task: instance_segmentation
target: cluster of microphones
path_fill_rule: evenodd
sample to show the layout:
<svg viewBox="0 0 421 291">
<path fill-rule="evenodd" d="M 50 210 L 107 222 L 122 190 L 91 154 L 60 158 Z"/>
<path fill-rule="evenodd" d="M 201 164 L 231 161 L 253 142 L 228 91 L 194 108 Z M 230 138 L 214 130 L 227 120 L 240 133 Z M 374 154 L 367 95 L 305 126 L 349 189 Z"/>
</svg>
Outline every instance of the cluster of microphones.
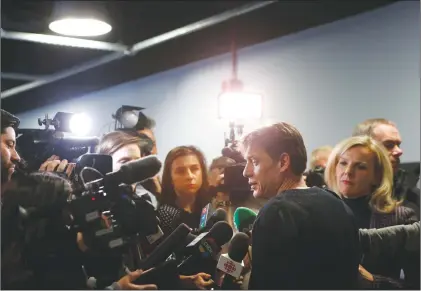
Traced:
<svg viewBox="0 0 421 291">
<path fill-rule="evenodd" d="M 251 229 L 257 214 L 248 208 L 241 207 L 236 210 L 233 217 L 234 225 L 238 232 L 234 235 L 233 229 L 227 222 L 227 212 L 220 208 L 214 211 L 209 203 L 203 210 L 199 229 L 191 229 L 185 224 L 181 224 L 151 251 L 147 258 L 140 262 L 140 269 L 147 270 L 134 283 L 139 284 L 156 284 L 159 289 L 179 289 L 179 274 L 186 275 L 191 275 L 203 272 L 211 275 L 214 282 L 213 289 L 231 290 L 238 289 L 237 281 L 243 273 L 244 265 L 243 260 L 249 250 Z M 223 246 L 228 243 L 228 253 L 219 255 Z"/>
<path fill-rule="evenodd" d="M 159 226 L 156 234 L 146 236 L 140 246 L 144 254 L 137 264 L 138 269 L 147 270 L 133 283 L 138 284 L 155 284 L 160 289 L 183 289 L 180 285 L 180 275 L 192 275 L 200 273 L 206 273 L 211 275 L 214 282 L 213 289 L 231 290 L 238 289 L 237 280 L 242 275 L 244 267 L 243 260 L 248 253 L 251 240 L 251 230 L 257 214 L 244 206 L 236 209 L 233 218 L 234 225 L 237 231 L 235 235 L 233 229 L 227 221 L 227 213 L 223 208 L 214 209 L 210 202 L 203 210 L 198 229 L 192 229 L 185 224 L 181 224 L 165 238 Z M 136 172 L 142 172 L 147 176 L 152 176 L 160 166 L 156 157 L 149 157 L 140 161 L 132 162 L 117 172 L 108 174 L 102 179 L 95 181 L 94 186 L 99 182 L 114 185 L 118 182 L 131 183 L 136 179 L 131 173 Z M 97 287 L 95 278 L 89 278 L 88 285 L 92 288 Z M 228 243 L 228 253 L 220 255 L 222 248 Z M 154 169 L 153 173 L 146 171 L 145 169 Z M 142 222 L 150 220 L 143 217 Z M 158 164 L 153 168 L 151 164 Z"/>
</svg>

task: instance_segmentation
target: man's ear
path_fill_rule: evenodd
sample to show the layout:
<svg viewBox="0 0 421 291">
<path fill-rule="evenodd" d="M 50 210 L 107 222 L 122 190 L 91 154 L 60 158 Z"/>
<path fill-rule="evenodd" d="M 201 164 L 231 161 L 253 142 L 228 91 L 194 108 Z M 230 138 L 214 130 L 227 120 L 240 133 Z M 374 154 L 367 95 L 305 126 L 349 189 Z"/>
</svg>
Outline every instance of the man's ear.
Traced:
<svg viewBox="0 0 421 291">
<path fill-rule="evenodd" d="M 285 172 L 290 166 L 290 156 L 286 153 L 281 154 L 279 161 L 280 171 L 281 172 Z"/>
</svg>

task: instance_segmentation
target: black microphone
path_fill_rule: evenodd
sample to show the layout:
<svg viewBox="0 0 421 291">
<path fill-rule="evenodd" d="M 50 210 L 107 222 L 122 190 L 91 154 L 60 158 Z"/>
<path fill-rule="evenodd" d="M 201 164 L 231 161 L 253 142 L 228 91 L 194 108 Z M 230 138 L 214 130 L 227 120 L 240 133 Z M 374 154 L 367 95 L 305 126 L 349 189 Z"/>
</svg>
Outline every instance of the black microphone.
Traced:
<svg viewBox="0 0 421 291">
<path fill-rule="evenodd" d="M 103 178 L 90 182 L 86 184 L 86 188 L 93 187 L 91 186 L 101 184 L 104 185 L 118 185 L 123 183 L 129 185 L 134 183 L 143 181 L 152 177 L 158 174 L 161 168 L 162 164 L 156 156 L 152 155 L 140 159 L 123 164 L 119 170 L 117 171 L 106 174 Z"/>
<path fill-rule="evenodd" d="M 223 245 L 227 243 L 233 237 L 233 231 L 230 225 L 226 222 L 219 221 L 211 228 L 209 232 L 205 232 L 197 236 L 186 248 L 185 252 L 188 256 L 178 267 L 181 273 L 187 275 L 195 274 L 199 272 L 204 272 L 211 275 L 214 274 L 216 265 L 216 257 L 221 250 Z"/>
<path fill-rule="evenodd" d="M 146 270 L 155 266 L 165 261 L 179 246 L 179 245 L 184 243 L 186 238 L 191 230 L 186 224 L 180 224 L 164 241 L 157 246 L 145 260 L 141 262 L 141 269 Z"/>
<path fill-rule="evenodd" d="M 240 232 L 234 236 L 229 245 L 227 254 L 222 254 L 219 259 L 217 266 L 217 269 L 224 273 L 224 277 L 221 285 L 221 289 L 226 290 L 234 290 L 239 289 L 239 285 L 234 280 L 240 277 L 243 270 L 244 266 L 242 262 L 248 251 L 249 243 L 249 238 L 247 234 Z"/>
<path fill-rule="evenodd" d="M 209 205 L 210 203 L 202 210 L 201 223 L 199 229 L 195 232 L 199 234 L 203 232 L 208 231 L 218 222 L 223 221 L 227 221 L 227 213 L 224 209 L 220 208 L 219 208 L 214 211 L 213 212 L 213 207 Z"/>
<path fill-rule="evenodd" d="M 217 222 L 223 221 L 227 221 L 227 213 L 224 209 L 220 208 L 218 208 L 209 218 L 206 224 L 205 229 L 209 229 L 213 227 Z"/>
</svg>

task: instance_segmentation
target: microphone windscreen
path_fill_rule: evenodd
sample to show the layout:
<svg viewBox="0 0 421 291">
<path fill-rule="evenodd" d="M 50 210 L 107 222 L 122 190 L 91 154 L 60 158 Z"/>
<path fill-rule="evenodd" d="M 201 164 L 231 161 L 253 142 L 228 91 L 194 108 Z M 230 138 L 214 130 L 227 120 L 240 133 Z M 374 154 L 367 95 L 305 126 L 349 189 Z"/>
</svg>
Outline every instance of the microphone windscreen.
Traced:
<svg viewBox="0 0 421 291">
<path fill-rule="evenodd" d="M 209 231 L 208 236 L 214 239 L 216 244 L 220 247 L 225 244 L 231 239 L 233 235 L 233 231 L 231 226 L 226 222 L 222 221 L 220 221 L 215 224 Z"/>
<path fill-rule="evenodd" d="M 227 213 L 224 209 L 220 208 L 218 208 L 212 215 L 209 220 L 211 223 L 215 224 L 216 222 L 223 221 L 227 221 Z"/>
<path fill-rule="evenodd" d="M 157 175 L 161 169 L 162 165 L 161 161 L 154 155 L 150 155 L 152 156 L 147 156 L 143 158 L 123 164 L 118 172 L 121 174 L 122 179 L 121 183 L 130 184 L 143 181 L 147 179 L 151 178 Z"/>
<path fill-rule="evenodd" d="M 248 227 L 248 225 L 252 224 L 258 215 L 255 212 L 248 208 L 244 207 L 238 207 L 234 213 L 233 217 L 234 225 L 238 231 L 242 231 L 244 227 Z"/>
<path fill-rule="evenodd" d="M 235 235 L 232 239 L 228 247 L 228 256 L 233 260 L 237 262 L 241 262 L 247 253 L 248 252 L 249 244 L 249 237 L 245 233 L 239 232 L 235 234 Z"/>
<path fill-rule="evenodd" d="M 159 264 L 163 262 L 176 250 L 181 246 L 179 245 L 184 245 L 186 238 L 191 230 L 187 225 L 182 223 L 162 242 L 158 245 L 146 259 L 142 264 L 142 269 L 146 270 Z"/>
</svg>

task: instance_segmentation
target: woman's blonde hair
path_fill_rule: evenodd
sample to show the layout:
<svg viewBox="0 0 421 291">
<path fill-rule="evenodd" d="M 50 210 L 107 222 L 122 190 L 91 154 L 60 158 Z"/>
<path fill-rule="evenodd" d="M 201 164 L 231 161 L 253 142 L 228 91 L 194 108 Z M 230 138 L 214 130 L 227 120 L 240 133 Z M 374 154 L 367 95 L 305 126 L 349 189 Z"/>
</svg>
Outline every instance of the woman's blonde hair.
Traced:
<svg viewBox="0 0 421 291">
<path fill-rule="evenodd" d="M 354 136 L 344 140 L 335 146 L 329 158 L 325 172 L 325 181 L 330 189 L 342 196 L 339 192 L 336 175 L 336 169 L 340 156 L 353 147 L 360 146 L 367 148 L 375 155 L 375 175 L 379 175 L 380 183 L 371 194 L 370 205 L 373 210 L 384 213 L 388 213 L 394 211 L 397 206 L 401 203 L 401 201 L 397 201 L 392 197 L 393 187 L 393 170 L 387 152 L 384 147 L 369 136 Z"/>
</svg>

